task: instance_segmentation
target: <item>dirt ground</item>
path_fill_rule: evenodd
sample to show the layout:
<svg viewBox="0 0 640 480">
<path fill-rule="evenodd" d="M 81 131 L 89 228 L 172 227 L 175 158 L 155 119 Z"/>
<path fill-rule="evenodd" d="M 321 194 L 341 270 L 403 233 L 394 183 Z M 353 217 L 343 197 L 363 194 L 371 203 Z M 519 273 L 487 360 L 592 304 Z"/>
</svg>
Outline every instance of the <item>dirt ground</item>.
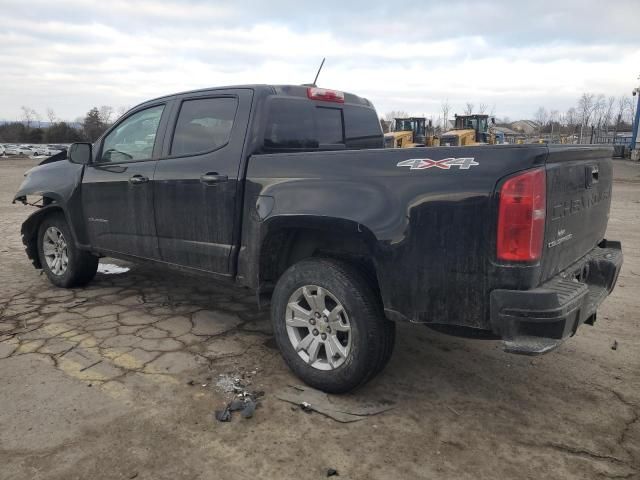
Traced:
<svg viewBox="0 0 640 480">
<path fill-rule="evenodd" d="M 395 408 L 355 423 L 343 424 L 316 413 L 307 413 L 275 397 L 290 384 L 298 384 L 273 347 L 267 310 L 259 311 L 251 292 L 117 262 L 131 270 L 120 273 L 100 273 L 88 288 L 72 290 L 55 289 L 27 261 L 19 235 L 20 224 L 33 208 L 9 203 L 25 172 L 35 161 L 0 158 L 0 479 L 218 479 L 325 478 L 330 467 L 347 479 L 542 479 L 640 478 L 640 165 L 618 160 L 608 238 L 622 240 L 626 260 L 616 290 L 600 309 L 596 326 L 584 326 L 559 349 L 540 358 L 504 354 L 499 342 L 461 339 L 438 334 L 422 326 L 400 325 L 394 355 L 386 370 L 369 384 L 342 400 L 357 405 L 377 400 Z M 261 406 L 250 420 L 236 415 L 230 423 L 217 422 L 212 416 L 230 397 L 217 385 L 219 381 L 244 375 L 251 388 L 265 391 Z"/>
</svg>

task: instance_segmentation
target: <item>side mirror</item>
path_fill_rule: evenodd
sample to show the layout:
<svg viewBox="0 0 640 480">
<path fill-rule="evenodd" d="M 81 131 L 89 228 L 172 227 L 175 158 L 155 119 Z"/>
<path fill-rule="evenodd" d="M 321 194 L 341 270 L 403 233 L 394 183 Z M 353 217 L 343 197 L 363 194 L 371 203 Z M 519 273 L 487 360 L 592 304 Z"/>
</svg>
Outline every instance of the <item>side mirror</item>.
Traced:
<svg viewBox="0 0 640 480">
<path fill-rule="evenodd" d="M 92 143 L 78 142 L 80 143 L 74 143 L 70 146 L 69 150 L 68 159 L 73 163 L 86 165 L 91 163 L 92 157 Z"/>
</svg>

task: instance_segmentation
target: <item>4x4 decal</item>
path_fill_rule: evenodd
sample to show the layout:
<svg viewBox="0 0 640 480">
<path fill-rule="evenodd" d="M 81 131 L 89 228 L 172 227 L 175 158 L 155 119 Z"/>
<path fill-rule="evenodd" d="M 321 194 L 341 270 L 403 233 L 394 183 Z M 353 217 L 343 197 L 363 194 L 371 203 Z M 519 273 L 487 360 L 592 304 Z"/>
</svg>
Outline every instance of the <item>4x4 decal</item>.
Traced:
<svg viewBox="0 0 640 480">
<path fill-rule="evenodd" d="M 434 167 L 436 168 L 448 170 L 452 167 L 456 166 L 465 170 L 469 169 L 473 166 L 479 165 L 479 163 L 475 161 L 473 157 L 465 157 L 461 158 L 447 158 L 439 160 L 435 160 L 426 158 L 422 159 L 409 159 L 397 163 L 397 167 L 410 167 L 410 170 L 421 170 Z"/>
</svg>

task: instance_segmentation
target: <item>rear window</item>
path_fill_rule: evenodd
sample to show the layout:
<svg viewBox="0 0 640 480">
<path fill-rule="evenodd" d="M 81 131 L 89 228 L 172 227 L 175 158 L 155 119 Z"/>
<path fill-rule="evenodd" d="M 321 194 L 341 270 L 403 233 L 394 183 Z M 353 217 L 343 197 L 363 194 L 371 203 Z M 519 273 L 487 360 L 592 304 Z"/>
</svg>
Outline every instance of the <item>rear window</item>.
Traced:
<svg viewBox="0 0 640 480">
<path fill-rule="evenodd" d="M 227 143 L 231 133 L 237 106 L 237 98 L 221 97 L 219 98 L 210 98 L 187 100 L 182 103 L 175 130 L 171 148 L 171 155 L 183 155 L 196 154 L 211 151 L 221 147 Z"/>
<path fill-rule="evenodd" d="M 378 148 L 382 146 L 383 137 L 379 122 L 374 109 L 346 105 L 342 107 L 323 106 L 307 100 L 301 100 L 286 98 L 273 98 L 270 103 L 264 141 L 264 147 L 268 150 L 303 150 L 349 148 Z"/>
</svg>

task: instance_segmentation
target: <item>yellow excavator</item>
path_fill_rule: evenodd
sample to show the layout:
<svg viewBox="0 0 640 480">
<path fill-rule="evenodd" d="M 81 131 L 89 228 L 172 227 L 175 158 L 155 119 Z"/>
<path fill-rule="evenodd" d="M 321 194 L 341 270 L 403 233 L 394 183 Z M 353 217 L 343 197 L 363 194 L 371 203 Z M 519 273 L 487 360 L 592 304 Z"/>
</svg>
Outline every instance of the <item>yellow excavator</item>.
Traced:
<svg viewBox="0 0 640 480">
<path fill-rule="evenodd" d="M 394 130 L 384 135 L 385 144 L 385 148 L 405 148 L 431 146 L 437 141 L 434 136 L 434 130 L 431 121 L 427 124 L 425 117 L 410 117 L 406 118 L 394 118 Z"/>
<path fill-rule="evenodd" d="M 440 140 L 440 145 L 445 146 L 466 146 L 471 145 L 496 144 L 496 138 L 495 134 L 489 126 L 489 116 L 482 114 L 474 114 L 472 115 L 455 115 L 454 128 L 441 135 Z M 490 122 L 495 123 L 492 117 Z"/>
</svg>

